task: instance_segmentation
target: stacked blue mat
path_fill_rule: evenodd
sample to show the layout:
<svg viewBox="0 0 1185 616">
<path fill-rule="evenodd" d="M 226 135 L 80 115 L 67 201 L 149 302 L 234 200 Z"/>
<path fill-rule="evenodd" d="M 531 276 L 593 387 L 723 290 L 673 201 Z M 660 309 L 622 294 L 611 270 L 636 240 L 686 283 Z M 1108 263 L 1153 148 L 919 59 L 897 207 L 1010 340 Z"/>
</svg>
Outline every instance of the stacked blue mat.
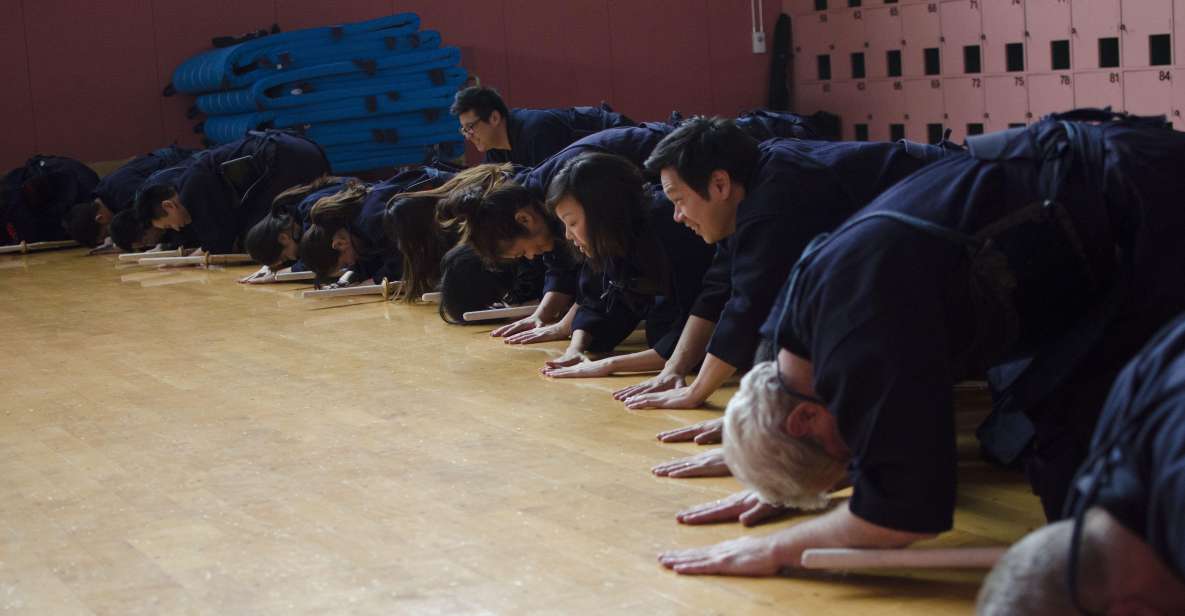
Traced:
<svg viewBox="0 0 1185 616">
<path fill-rule="evenodd" d="M 419 30 L 420 20 L 414 13 L 405 13 L 339 26 L 306 29 L 262 36 L 193 56 L 175 70 L 172 83 L 176 91 L 196 95 L 195 110 L 207 115 L 199 130 L 214 144 L 232 142 L 254 129 L 291 128 L 303 133 L 324 148 L 334 172 L 349 173 L 458 157 L 464 152 L 458 122 L 446 112 L 455 93 L 469 77 L 460 64 L 460 49 L 443 46 L 438 32 Z"/>
</svg>

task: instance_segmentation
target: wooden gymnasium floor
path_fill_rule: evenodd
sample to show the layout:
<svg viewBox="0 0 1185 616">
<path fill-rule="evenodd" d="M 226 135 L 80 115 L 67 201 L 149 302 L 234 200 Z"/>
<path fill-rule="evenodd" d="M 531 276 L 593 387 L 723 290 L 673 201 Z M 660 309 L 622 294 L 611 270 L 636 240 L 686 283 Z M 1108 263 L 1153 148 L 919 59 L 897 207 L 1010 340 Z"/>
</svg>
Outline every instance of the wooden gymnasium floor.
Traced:
<svg viewBox="0 0 1185 616">
<path fill-rule="evenodd" d="M 679 577 L 659 567 L 654 556 L 664 548 L 699 545 L 795 523 L 795 518 L 746 531 L 733 524 L 688 528 L 672 521 L 677 509 L 730 494 L 739 485 L 732 479 L 669 480 L 651 476 L 649 466 L 704 449 L 656 442 L 655 432 L 718 415 L 718 411 L 625 411 L 608 393 L 635 377 L 548 382 L 536 370 L 562 343 L 513 349 L 487 337 L 488 327 L 447 326 L 429 308 L 389 304 L 376 299 L 299 300 L 296 285 L 242 286 L 231 282 L 251 269 L 157 271 L 116 265 L 113 256 L 89 257 L 73 250 L 0 258 L 0 376 L 0 611 L 33 614 L 577 614 L 915 614 L 969 612 L 981 572 L 828 574 L 775 579 Z M 957 528 L 934 545 L 999 545 L 1042 523 L 1039 509 L 1019 474 L 990 470 L 977 460 L 971 432 L 984 404 L 973 399 L 960 414 L 962 463 Z M 712 398 L 720 409 L 732 389 Z"/>
</svg>

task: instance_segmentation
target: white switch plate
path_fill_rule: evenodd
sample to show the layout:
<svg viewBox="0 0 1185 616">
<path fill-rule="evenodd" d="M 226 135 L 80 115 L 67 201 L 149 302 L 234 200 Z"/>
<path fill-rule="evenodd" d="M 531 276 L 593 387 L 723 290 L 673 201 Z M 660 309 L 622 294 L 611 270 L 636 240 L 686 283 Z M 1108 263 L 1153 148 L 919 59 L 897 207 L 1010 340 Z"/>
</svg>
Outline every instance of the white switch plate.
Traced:
<svg viewBox="0 0 1185 616">
<path fill-rule="evenodd" d="M 752 49 L 754 54 L 762 54 L 766 52 L 766 47 L 765 34 L 762 32 L 752 32 Z"/>
</svg>

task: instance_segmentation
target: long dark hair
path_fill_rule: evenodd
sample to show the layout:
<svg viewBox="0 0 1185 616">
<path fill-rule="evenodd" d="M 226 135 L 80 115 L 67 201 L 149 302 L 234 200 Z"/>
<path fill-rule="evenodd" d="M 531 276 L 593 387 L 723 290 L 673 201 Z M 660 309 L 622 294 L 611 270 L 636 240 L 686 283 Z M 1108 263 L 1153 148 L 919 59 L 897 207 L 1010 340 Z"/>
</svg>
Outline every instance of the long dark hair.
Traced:
<svg viewBox="0 0 1185 616">
<path fill-rule="evenodd" d="M 311 194 L 332 184 L 342 182 L 342 178 L 324 175 L 309 183 L 292 187 L 278 194 L 273 200 L 269 213 L 252 227 L 245 236 L 246 249 L 254 261 L 269 266 L 275 265 L 280 261 L 283 248 L 279 242 L 279 235 L 301 227 L 297 208 L 302 201 Z M 300 241 L 300 231 L 291 238 L 295 241 Z"/>
<path fill-rule="evenodd" d="M 417 302 L 423 293 L 433 291 L 440 279 L 440 265 L 442 257 L 456 242 L 456 235 L 440 228 L 436 218 L 437 198 L 410 193 L 395 196 L 389 201 L 383 217 L 384 232 L 388 239 L 393 239 L 403 258 L 402 276 L 403 284 L 397 295 L 398 301 Z"/>
<path fill-rule="evenodd" d="M 424 293 L 434 290 L 441 280 L 441 259 L 457 242 L 464 229 L 464 222 L 451 213 L 452 200 L 475 189 L 483 193 L 491 187 L 499 184 L 509 177 L 512 166 L 508 164 L 484 164 L 460 172 L 438 187 L 418 191 L 396 194 L 389 201 L 383 218 L 384 232 L 388 239 L 393 239 L 403 256 L 403 284 L 396 298 L 402 301 L 415 302 Z"/>
<path fill-rule="evenodd" d="M 319 199 L 313 206 L 310 212 L 310 224 L 301 237 L 299 251 L 300 259 L 309 269 L 315 273 L 319 281 L 329 280 L 337 270 L 340 253 L 332 247 L 333 236 L 340 229 L 348 229 L 361 210 L 365 198 L 369 191 L 367 185 L 355 180 L 350 180 L 341 190 L 334 194 Z"/>
<path fill-rule="evenodd" d="M 523 209 L 534 210 L 543 220 L 551 220 L 542 205 L 529 189 L 511 182 L 506 182 L 487 191 L 461 193 L 450 204 L 454 218 L 463 222 L 462 240 L 473 247 L 475 251 L 482 259 L 491 264 L 506 260 L 502 255 L 507 243 L 528 235 L 529 231 L 515 219 L 516 212 Z"/>
<path fill-rule="evenodd" d="M 617 155 L 597 152 L 589 152 L 577 156 L 564 165 L 551 181 L 547 193 L 546 207 L 549 215 L 554 217 L 556 204 L 568 197 L 580 204 L 584 211 L 584 224 L 588 239 L 587 249 L 590 253 L 587 262 L 594 271 L 605 271 L 611 258 L 625 258 L 634 247 L 643 219 L 644 179 L 639 169 L 629 160 Z"/>
</svg>

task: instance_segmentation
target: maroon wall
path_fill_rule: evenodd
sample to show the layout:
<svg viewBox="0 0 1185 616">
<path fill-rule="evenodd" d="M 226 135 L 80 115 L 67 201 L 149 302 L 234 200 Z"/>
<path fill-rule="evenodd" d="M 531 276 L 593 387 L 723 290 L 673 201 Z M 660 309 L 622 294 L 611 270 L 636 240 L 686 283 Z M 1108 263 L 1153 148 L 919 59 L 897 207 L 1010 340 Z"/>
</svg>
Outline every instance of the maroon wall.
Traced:
<svg viewBox="0 0 1185 616">
<path fill-rule="evenodd" d="M 502 92 L 512 106 L 535 107 L 609 103 L 637 120 L 664 119 L 670 112 L 731 114 L 765 104 L 770 54 L 751 54 L 750 0 L 272 0 L 108 0 L 86 4 L 71 0 L 0 0 L 0 78 L 5 94 L 0 100 L 6 135 L 0 145 L 0 170 L 11 168 L 35 153 L 61 154 L 89 161 L 122 159 L 175 141 L 193 147 L 199 143 L 184 115 L 192 98 L 159 96 L 179 62 L 208 47 L 210 37 L 279 25 L 291 29 L 356 20 L 402 11 L 418 12 L 425 29 L 439 30 L 447 44 L 461 47 L 465 67 Z M 774 0 L 765 3 L 765 26 L 771 32 L 780 7 Z"/>
</svg>

